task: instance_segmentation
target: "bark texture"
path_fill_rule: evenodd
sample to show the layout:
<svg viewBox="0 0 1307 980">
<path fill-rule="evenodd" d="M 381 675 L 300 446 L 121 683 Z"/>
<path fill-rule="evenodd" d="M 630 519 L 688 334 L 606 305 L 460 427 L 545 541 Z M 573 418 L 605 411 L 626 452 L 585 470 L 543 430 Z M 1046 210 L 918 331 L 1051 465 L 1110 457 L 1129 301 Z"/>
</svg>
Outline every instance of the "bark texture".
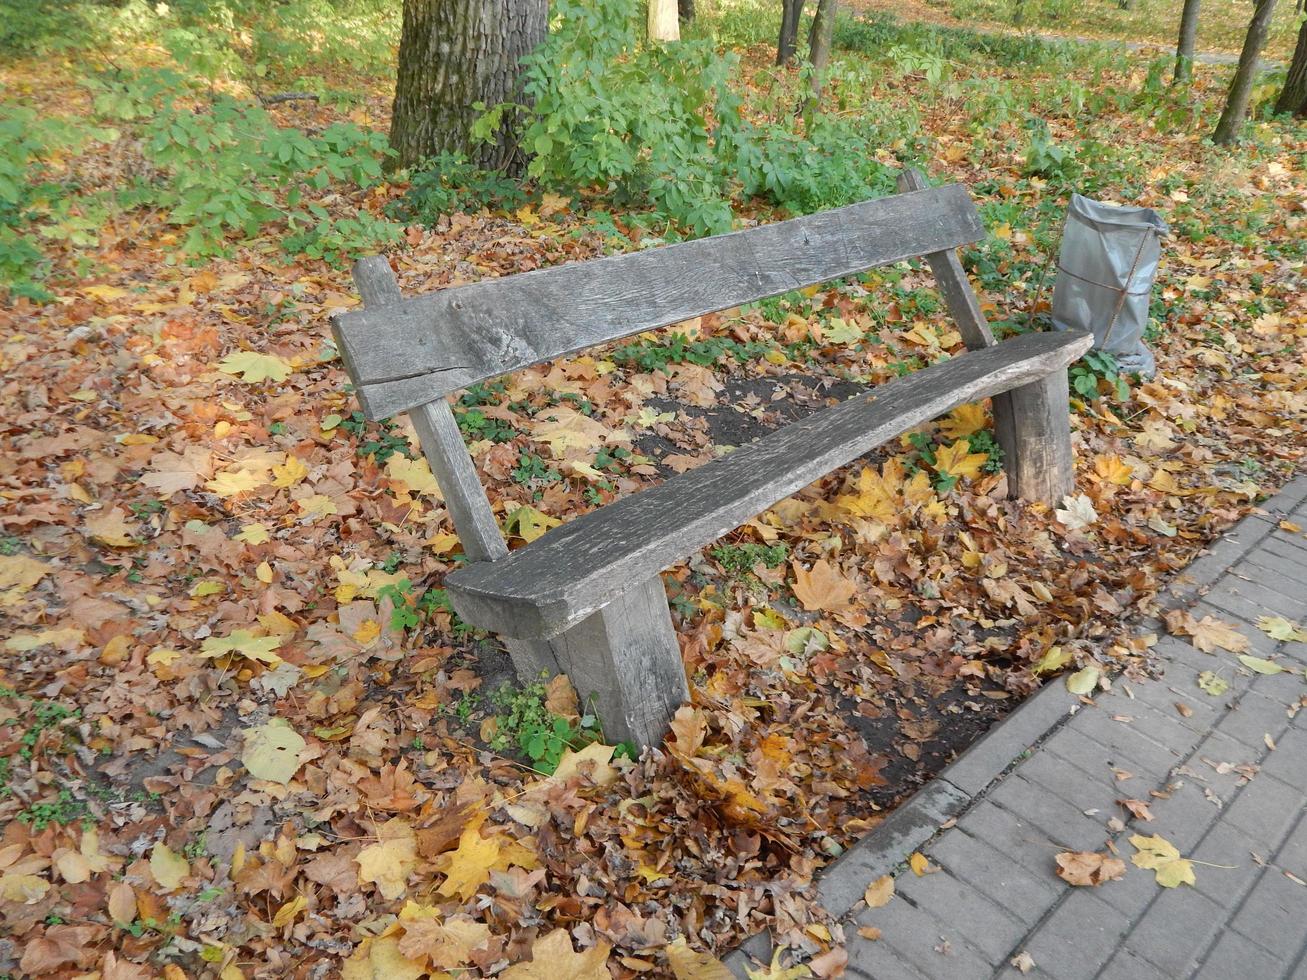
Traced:
<svg viewBox="0 0 1307 980">
<path fill-rule="evenodd" d="M 548 10 L 547 0 L 404 0 L 403 21 L 390 139 L 400 165 L 408 166 L 441 152 L 462 152 L 483 168 L 514 169 L 525 159 L 516 145 L 512 114 L 507 112 L 495 144 L 474 144 L 469 131 L 481 112 L 473 106 L 479 102 L 489 107 L 505 101 L 519 101 L 520 60 L 546 38 Z"/>
<path fill-rule="evenodd" d="M 782 17 L 778 45 L 776 63 L 782 65 L 788 64 L 796 54 L 799 25 L 806 0 L 782 0 L 783 4 Z"/>
<path fill-rule="evenodd" d="M 820 0 L 818 5 L 810 32 L 809 53 L 812 70 L 810 94 L 804 108 L 805 114 L 810 120 L 818 105 L 833 45 L 833 38 L 837 4 L 837 0 Z"/>
<path fill-rule="evenodd" d="M 1307 20 L 1304 20 L 1299 32 L 1294 52 L 1284 86 L 1276 102 L 1275 111 L 1279 113 L 1291 113 L 1297 116 L 1307 118 Z"/>
<path fill-rule="evenodd" d="M 1185 0 L 1180 24 L 1173 84 L 1188 84 L 1192 77 L 1193 62 L 1199 18 L 1200 0 Z"/>
<path fill-rule="evenodd" d="M 647 23 L 649 40 L 654 41 L 675 41 L 680 39 L 680 24 L 677 4 L 676 0 L 648 0 Z"/>
<path fill-rule="evenodd" d="M 1276 0 L 1256 0 L 1255 10 L 1246 36 L 1237 69 L 1228 94 L 1226 104 L 1212 137 L 1216 144 L 1229 144 L 1237 141 L 1247 117 L 1250 98 L 1257 72 L 1259 56 L 1265 44 Z"/>
</svg>

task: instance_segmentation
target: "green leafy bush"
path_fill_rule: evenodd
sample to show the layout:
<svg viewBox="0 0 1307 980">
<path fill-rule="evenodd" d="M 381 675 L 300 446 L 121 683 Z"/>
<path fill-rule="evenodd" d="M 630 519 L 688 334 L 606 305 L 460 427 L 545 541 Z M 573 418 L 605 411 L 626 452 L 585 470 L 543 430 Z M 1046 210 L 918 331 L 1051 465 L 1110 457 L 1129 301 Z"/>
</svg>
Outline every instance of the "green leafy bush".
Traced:
<svg viewBox="0 0 1307 980">
<path fill-rule="evenodd" d="M 381 179 L 383 158 L 390 152 L 383 134 L 338 122 L 313 136 L 292 128 L 280 128 L 265 109 L 218 96 L 208 112 L 195 112 L 172 104 L 146 124 L 145 152 L 148 160 L 161 170 L 165 178 L 159 189 L 157 203 L 168 210 L 169 221 L 188 228 L 183 248 L 194 256 L 222 254 L 228 234 L 255 235 L 272 223 L 284 222 L 289 230 L 283 244 L 291 251 L 336 260 L 399 238 L 399 227 L 362 211 L 350 218 L 333 217 L 320 203 L 305 202 L 304 189 L 324 190 L 336 181 L 367 188 Z"/>
<path fill-rule="evenodd" d="M 522 145 L 533 154 L 528 174 L 546 186 L 611 188 L 620 200 L 648 202 L 689 229 L 701 234 L 728 230 L 732 215 L 729 194 L 732 136 L 739 127 L 738 100 L 726 83 L 738 59 L 719 54 L 708 41 L 685 41 L 673 47 L 641 44 L 638 0 L 560 0 L 552 6 L 558 27 L 537 51 L 525 58 L 524 90 L 530 99 Z"/>
<path fill-rule="evenodd" d="M 442 153 L 413 172 L 409 188 L 402 199 L 390 208 L 393 217 L 432 226 L 440 216 L 454 212 L 473 212 L 486 208 L 500 210 L 519 207 L 529 199 L 520 183 L 499 172 L 480 169 L 461 155 Z"/>
</svg>

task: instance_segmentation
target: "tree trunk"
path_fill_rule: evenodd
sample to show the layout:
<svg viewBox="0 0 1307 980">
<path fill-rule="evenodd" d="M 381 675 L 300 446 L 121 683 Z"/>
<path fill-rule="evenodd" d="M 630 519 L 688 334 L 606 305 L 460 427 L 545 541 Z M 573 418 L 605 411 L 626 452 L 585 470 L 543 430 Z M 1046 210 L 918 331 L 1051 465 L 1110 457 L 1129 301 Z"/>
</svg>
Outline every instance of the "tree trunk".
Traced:
<svg viewBox="0 0 1307 980">
<path fill-rule="evenodd" d="M 517 169 L 525 160 L 516 143 L 515 114 L 507 111 L 494 143 L 473 143 L 470 129 L 483 112 L 473 106 L 479 102 L 490 108 L 502 102 L 519 100 L 520 60 L 547 37 L 548 0 L 404 0 L 402 30 L 390 139 L 400 165 L 410 166 L 441 152 L 462 153 L 484 168 Z"/>
<path fill-rule="evenodd" d="M 1276 113 L 1291 113 L 1297 116 L 1307 118 L 1307 20 L 1304 20 L 1299 32 L 1294 52 L 1284 86 L 1276 102 L 1275 109 Z"/>
<path fill-rule="evenodd" d="M 1192 78 L 1193 61 L 1199 17 L 1200 0 L 1185 0 L 1181 18 L 1177 48 L 1173 84 L 1178 85 L 1188 84 Z"/>
<path fill-rule="evenodd" d="M 804 108 L 805 118 L 810 120 L 818 105 L 832 49 L 834 28 L 836 16 L 837 0 L 819 0 L 809 37 L 809 57 L 812 67 L 810 95 Z"/>
<path fill-rule="evenodd" d="M 648 36 L 650 41 L 678 41 L 680 37 L 677 0 L 648 0 Z"/>
<path fill-rule="evenodd" d="M 776 62 L 779 65 L 786 65 L 792 60 L 796 52 L 798 31 L 805 0 L 782 0 L 783 8 Z"/>
<path fill-rule="evenodd" d="M 678 11 L 679 17 L 682 23 L 687 23 L 693 21 L 695 17 L 695 0 L 678 0 Z"/>
<path fill-rule="evenodd" d="M 1245 40 L 1236 72 L 1229 91 L 1225 107 L 1212 137 L 1215 143 L 1224 145 L 1235 142 L 1242 131 L 1247 116 L 1252 88 L 1257 74 L 1259 57 L 1266 40 L 1276 0 L 1255 0 L 1255 10 Z"/>
</svg>

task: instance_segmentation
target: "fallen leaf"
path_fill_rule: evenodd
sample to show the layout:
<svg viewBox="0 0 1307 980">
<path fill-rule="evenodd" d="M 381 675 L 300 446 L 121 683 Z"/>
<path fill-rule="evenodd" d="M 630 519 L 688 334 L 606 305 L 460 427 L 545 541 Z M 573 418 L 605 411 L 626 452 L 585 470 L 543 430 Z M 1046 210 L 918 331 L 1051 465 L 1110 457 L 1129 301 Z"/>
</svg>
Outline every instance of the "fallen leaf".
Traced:
<svg viewBox="0 0 1307 980">
<path fill-rule="evenodd" d="M 844 577 L 839 568 L 824 558 L 814 563 L 810 570 L 806 570 L 796 561 L 792 566 L 795 580 L 792 589 L 804 608 L 809 611 L 838 609 L 847 606 L 857 589 L 856 583 Z"/>
<path fill-rule="evenodd" d="M 920 877 L 932 872 L 937 869 L 932 867 L 925 855 L 919 852 L 913 852 L 909 859 L 909 865 L 911 869 L 916 876 Z"/>
<path fill-rule="evenodd" d="M 1010 964 L 1023 974 L 1028 974 L 1035 967 L 1036 963 L 1029 953 L 1023 950 L 1011 958 Z"/>
<path fill-rule="evenodd" d="M 442 856 L 441 865 L 447 876 L 437 890 L 439 894 L 451 897 L 457 895 L 463 902 L 471 899 L 481 885 L 489 880 L 490 870 L 500 858 L 501 845 L 498 837 L 482 837 L 478 821 L 463 830 L 456 850 Z"/>
<path fill-rule="evenodd" d="M 1067 496 L 1063 498 L 1063 508 L 1056 509 L 1055 514 L 1058 520 L 1070 531 L 1078 531 L 1097 523 L 1099 517 L 1090 498 L 1083 494 L 1075 496 Z"/>
<path fill-rule="evenodd" d="M 1282 616 L 1263 616 L 1258 619 L 1256 625 L 1270 637 L 1280 641 L 1307 643 L 1307 632 L 1295 623 Z"/>
<path fill-rule="evenodd" d="M 1177 848 L 1170 842 L 1158 835 L 1147 837 L 1140 835 L 1132 835 L 1129 842 L 1136 848 L 1136 852 L 1132 857 L 1132 862 L 1138 867 L 1155 871 L 1157 883 L 1163 887 L 1174 888 L 1181 884 L 1195 885 L 1195 879 L 1191 861 L 1181 857 Z"/>
<path fill-rule="evenodd" d="M 1120 879 L 1125 873 L 1126 869 L 1125 863 L 1119 859 L 1104 853 L 1081 851 L 1065 851 L 1056 855 L 1057 875 L 1072 886 L 1091 886 L 1096 887 L 1107 881 Z"/>
<path fill-rule="evenodd" d="M 503 980 L 590 980 L 612 980 L 606 964 L 611 945 L 602 940 L 582 954 L 573 951 L 571 938 L 567 930 L 559 928 L 532 943 L 532 961 L 514 965 L 498 975 Z"/>
<path fill-rule="evenodd" d="M 416 837 L 411 826 L 401 818 L 394 817 L 377 828 L 378 841 L 363 848 L 356 857 L 359 868 L 359 881 L 374 883 L 384 898 L 391 900 L 401 897 L 406 890 L 408 877 L 417 867 L 417 846 Z"/>
<path fill-rule="evenodd" d="M 1284 672 L 1285 668 L 1278 664 L 1266 659 L 1246 655 L 1239 655 L 1238 660 L 1246 667 L 1260 674 L 1272 675 Z"/>
<path fill-rule="evenodd" d="M 231 354 L 218 363 L 217 369 L 225 374 L 238 375 L 244 383 L 256 383 L 268 380 L 282 381 L 289 377 L 291 370 L 289 363 L 277 356 L 257 353 L 253 351 L 239 351 Z"/>
<path fill-rule="evenodd" d="M 894 897 L 895 885 L 893 877 L 889 875 L 884 875 L 872 882 L 864 892 L 864 900 L 869 908 L 876 908 L 883 907 Z"/>
<path fill-rule="evenodd" d="M 300 766 L 299 754 L 306 746 L 306 740 L 293 730 L 284 719 L 274 718 L 269 723 L 245 729 L 243 733 L 245 742 L 241 762 L 254 778 L 287 784 Z"/>
<path fill-rule="evenodd" d="M 1091 665 L 1066 676 L 1066 688 L 1070 693 L 1081 696 L 1090 694 L 1097 686 L 1101 672 L 1098 667 Z"/>
<path fill-rule="evenodd" d="M 1230 683 L 1211 671 L 1203 671 L 1198 674 L 1197 682 L 1199 687 L 1206 693 L 1214 697 L 1220 697 L 1228 691 Z"/>
<path fill-rule="evenodd" d="M 149 863 L 152 876 L 164 891 L 173 891 L 179 888 L 183 879 L 191 872 L 186 858 L 174 852 L 165 844 L 161 842 L 154 845 Z"/>
<path fill-rule="evenodd" d="M 676 980 L 734 980 L 734 975 L 720 960 L 710 954 L 691 950 L 684 937 L 679 937 L 663 949 Z"/>
</svg>

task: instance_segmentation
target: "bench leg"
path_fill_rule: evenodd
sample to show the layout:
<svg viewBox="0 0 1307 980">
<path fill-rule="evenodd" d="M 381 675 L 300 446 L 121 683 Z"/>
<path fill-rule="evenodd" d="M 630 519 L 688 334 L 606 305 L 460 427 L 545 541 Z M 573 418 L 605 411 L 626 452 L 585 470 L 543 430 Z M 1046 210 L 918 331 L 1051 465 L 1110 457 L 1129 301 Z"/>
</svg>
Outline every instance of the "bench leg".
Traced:
<svg viewBox="0 0 1307 980">
<path fill-rule="evenodd" d="M 1051 506 L 1060 505 L 1065 496 L 1074 492 L 1074 462 L 1071 444 L 1069 391 L 1066 371 L 1059 370 L 1041 380 L 993 398 L 997 438 L 1004 451 L 1006 469 L 1012 495 L 1029 502 L 1041 502 Z"/>
<path fill-rule="evenodd" d="M 640 747 L 659 744 L 675 711 L 690 700 L 684 666 L 661 578 L 656 576 L 626 593 L 565 632 L 550 639 L 560 669 L 570 677 L 583 706 L 593 703 L 602 723 L 607 743 L 629 741 Z"/>
</svg>

